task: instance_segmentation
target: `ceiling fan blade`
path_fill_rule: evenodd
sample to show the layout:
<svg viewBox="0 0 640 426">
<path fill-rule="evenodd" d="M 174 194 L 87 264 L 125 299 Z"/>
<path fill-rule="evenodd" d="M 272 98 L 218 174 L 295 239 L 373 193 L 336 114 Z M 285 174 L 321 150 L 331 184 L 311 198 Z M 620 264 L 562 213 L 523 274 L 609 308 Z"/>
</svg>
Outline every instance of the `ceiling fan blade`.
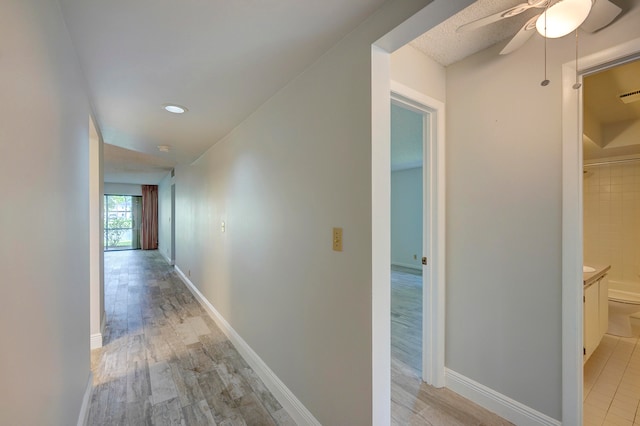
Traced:
<svg viewBox="0 0 640 426">
<path fill-rule="evenodd" d="M 515 16 L 533 7 L 539 7 L 540 0 L 531 4 L 527 2 L 519 4 L 513 7 L 477 20 L 464 24 L 457 28 L 457 32 L 459 33 L 473 30 L 509 17 Z M 542 2 L 546 4 L 546 0 Z"/>
<path fill-rule="evenodd" d="M 622 9 L 608 0 L 595 0 L 588 16 L 585 21 L 581 24 L 580 28 L 585 31 L 591 33 L 595 32 L 609 24 L 621 13 Z"/>
<path fill-rule="evenodd" d="M 503 49 L 500 53 L 500 55 L 505 55 L 510 53 L 516 50 L 520 47 L 535 33 L 536 25 L 536 20 L 541 15 L 536 15 L 526 22 L 522 28 L 518 32 Z"/>
</svg>

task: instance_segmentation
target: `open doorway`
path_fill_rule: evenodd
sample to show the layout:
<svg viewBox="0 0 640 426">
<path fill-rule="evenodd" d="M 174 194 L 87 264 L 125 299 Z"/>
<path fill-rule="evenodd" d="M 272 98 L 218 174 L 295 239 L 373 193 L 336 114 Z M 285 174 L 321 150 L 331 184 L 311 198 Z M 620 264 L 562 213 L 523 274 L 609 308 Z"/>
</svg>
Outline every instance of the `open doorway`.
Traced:
<svg viewBox="0 0 640 426">
<path fill-rule="evenodd" d="M 392 99 L 391 104 L 391 333 L 392 419 L 397 419 L 402 399 L 398 396 L 402 383 L 416 381 L 422 378 L 423 284 L 422 267 L 423 223 L 423 141 L 428 120 L 427 113 L 416 109 L 400 101 Z"/>
<path fill-rule="evenodd" d="M 391 88 L 391 143 L 390 164 L 391 200 L 390 211 L 391 249 L 390 253 L 391 323 L 391 417 L 401 425 L 406 419 L 402 416 L 411 412 L 412 401 L 417 400 L 423 382 L 436 387 L 444 387 L 444 132 L 444 104 L 393 81 Z M 413 388 L 413 393 L 406 391 Z"/>
<path fill-rule="evenodd" d="M 583 421 L 594 424 L 624 420 L 635 421 L 638 406 L 636 392 L 631 390 L 637 383 L 637 375 L 632 373 L 640 368 L 640 358 L 632 354 L 640 348 L 640 268 L 640 252 L 637 245 L 640 239 L 640 96 L 636 93 L 640 85 L 640 60 L 635 60 L 584 76 L 583 82 L 583 190 L 584 338 Z"/>
<path fill-rule="evenodd" d="M 619 408 L 614 402 L 616 393 L 622 386 L 606 386 L 613 391 L 610 403 L 603 402 L 608 409 L 594 410 L 590 407 L 589 396 L 595 388 L 595 383 L 590 383 L 586 373 L 591 367 L 583 364 L 587 349 L 593 353 L 587 363 L 615 349 L 606 344 L 600 354 L 597 343 L 592 343 L 599 338 L 588 335 L 595 329 L 600 330 L 602 326 L 600 322 L 590 317 L 594 312 L 595 301 L 602 305 L 609 292 L 606 285 L 602 297 L 598 288 L 598 298 L 587 307 L 585 285 L 590 275 L 613 265 L 611 254 L 598 259 L 602 252 L 588 248 L 591 230 L 584 219 L 592 206 L 586 206 L 592 197 L 585 197 L 583 191 L 593 194 L 598 193 L 598 217 L 602 207 L 606 217 L 611 218 L 611 161 L 596 173 L 594 168 L 600 160 L 593 159 L 587 167 L 585 161 L 595 150 L 594 143 L 603 152 L 608 144 L 611 149 L 619 149 L 616 144 L 584 140 L 594 138 L 590 128 L 593 124 L 592 112 L 582 102 L 588 77 L 605 70 L 634 61 L 640 57 L 640 39 L 636 39 L 581 59 L 579 69 L 574 62 L 563 64 L 563 267 L 563 396 L 563 422 L 579 424 L 590 419 L 598 421 L 593 416 L 604 416 L 602 420 L 606 421 L 609 408 Z M 627 181 L 635 186 L 634 163 L 613 172 L 616 179 L 620 171 L 620 191 L 624 190 L 624 169 L 627 169 Z M 584 272 L 586 263 L 597 264 L 593 272 Z M 609 189 L 601 204 L 599 191 Z M 582 86 L 577 91 L 574 86 L 577 75 Z M 598 175 L 598 184 L 593 186 L 592 178 Z M 593 395 L 598 397 L 598 402 L 603 403 L 601 395 Z M 608 228 L 609 236 L 613 235 L 612 228 Z M 627 123 L 622 127 L 629 128 L 631 123 Z M 600 137 L 606 133 L 599 129 Z M 616 131 L 616 137 L 624 133 Z M 601 311 L 598 304 L 598 317 Z M 620 151 L 615 154 L 626 155 Z M 613 271 L 613 267 L 605 272 Z"/>
</svg>

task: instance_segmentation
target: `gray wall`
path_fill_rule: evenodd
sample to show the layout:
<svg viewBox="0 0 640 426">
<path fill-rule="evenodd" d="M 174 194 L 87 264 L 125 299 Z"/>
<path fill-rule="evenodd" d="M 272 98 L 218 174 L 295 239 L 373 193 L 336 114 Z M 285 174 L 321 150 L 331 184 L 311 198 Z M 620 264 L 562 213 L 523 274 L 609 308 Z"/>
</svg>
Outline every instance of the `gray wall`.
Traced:
<svg viewBox="0 0 640 426">
<path fill-rule="evenodd" d="M 426 1 L 401 0 L 389 3 L 250 116 L 224 140 L 213 147 L 191 166 L 176 169 L 177 207 L 177 266 L 186 273 L 191 272 L 191 279 L 214 306 L 322 424 L 368 425 L 372 423 L 371 243 L 371 44 L 425 5 Z M 332 227 L 344 227 L 344 252 L 332 252 Z M 226 221 L 226 233 L 220 231 L 220 221 Z"/>
<path fill-rule="evenodd" d="M 497 45 L 449 67 L 447 72 L 447 243 L 446 364 L 449 368 L 556 419 L 561 419 L 561 325 L 562 99 L 561 66 L 575 57 L 575 37 L 548 41 L 548 73 L 551 84 L 545 88 L 540 85 L 543 75 L 543 40 L 535 35 L 521 49 L 507 56 L 498 56 L 502 44 Z M 620 19 L 617 24 L 592 35 L 583 33 L 580 40 L 582 56 L 640 36 L 640 15 L 637 10 Z"/>
<path fill-rule="evenodd" d="M 82 89 L 83 81 L 57 2 L 41 0 L 3 0 L 0 16 L 0 37 L 3 41 L 0 59 L 0 155 L 0 185 L 2 242 L 0 246 L 0 335 L 3 339 L 0 354 L 0 425 L 76 425 L 90 370 L 89 357 L 89 111 L 87 99 Z"/>
<path fill-rule="evenodd" d="M 391 175 L 391 264 L 421 269 L 423 216 L 423 182 L 422 167 L 393 171 Z"/>
<path fill-rule="evenodd" d="M 552 84 L 541 88 L 543 42 L 535 35 L 522 49 L 507 56 L 499 56 L 500 44 L 444 69 L 408 45 L 394 53 L 391 59 L 391 79 L 446 103 L 447 123 L 447 219 L 446 367 L 556 419 L 561 419 L 561 188 L 562 184 L 561 131 L 561 65 L 573 59 L 575 38 L 549 40 L 549 73 Z M 633 1 L 634 9 L 613 26 L 592 35 L 580 34 L 581 55 L 599 51 L 640 36 L 638 1 Z"/>
</svg>

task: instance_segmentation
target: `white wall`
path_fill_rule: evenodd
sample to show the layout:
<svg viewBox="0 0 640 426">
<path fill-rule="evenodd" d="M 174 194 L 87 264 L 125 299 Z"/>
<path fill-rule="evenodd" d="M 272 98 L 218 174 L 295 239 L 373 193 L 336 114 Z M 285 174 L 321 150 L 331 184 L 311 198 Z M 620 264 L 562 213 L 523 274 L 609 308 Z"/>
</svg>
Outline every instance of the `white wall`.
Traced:
<svg viewBox="0 0 640 426">
<path fill-rule="evenodd" d="M 561 298 L 562 116 L 561 65 L 575 57 L 575 37 L 549 41 L 548 73 L 551 84 L 546 87 L 539 86 L 543 76 L 543 42 L 535 35 L 524 47 L 507 56 L 499 56 L 500 44 L 449 67 L 447 73 L 447 303 L 446 364 L 448 368 L 556 419 L 561 419 Z M 637 11 L 620 18 L 617 24 L 592 35 L 582 34 L 580 52 L 585 55 L 640 36 L 640 16 Z"/>
<path fill-rule="evenodd" d="M 141 185 L 137 184 L 110 183 L 109 183 L 105 181 L 104 186 L 104 194 L 111 195 L 142 196 L 142 192 Z"/>
<path fill-rule="evenodd" d="M 5 184 L 0 187 L 2 242 L 0 246 L 0 269 L 3 273 L 0 288 L 0 335 L 3 339 L 0 354 L 0 425 L 76 425 L 90 370 L 89 340 L 89 106 L 82 87 L 83 81 L 57 2 L 41 0 L 4 0 L 0 17 L 0 37 L 3 41 L 0 71 L 0 95 L 5 102 L 0 103 L 0 180 Z"/>
<path fill-rule="evenodd" d="M 422 246 L 423 194 L 423 180 L 422 167 L 391 172 L 391 264 L 396 265 L 421 269 Z"/>
<path fill-rule="evenodd" d="M 173 182 L 173 179 L 170 172 L 158 183 L 158 250 L 170 263 L 171 259 L 171 222 L 173 219 L 171 216 L 171 186 Z"/>
<path fill-rule="evenodd" d="M 385 4 L 382 10 L 353 32 L 260 108 L 228 136 L 189 167 L 176 169 L 177 209 L 177 266 L 186 273 L 191 272 L 191 279 L 214 306 L 322 424 L 368 425 L 372 423 L 371 241 L 371 44 L 424 5 L 426 1 L 401 0 Z M 344 228 L 344 252 L 332 252 L 332 226 Z M 220 223 L 225 220 L 226 233 L 220 232 Z"/>
<path fill-rule="evenodd" d="M 430 97 L 438 100 L 442 102 L 446 101 L 446 69 L 438 63 L 410 45 L 408 44 L 392 53 L 390 65 L 391 79 Z"/>
</svg>

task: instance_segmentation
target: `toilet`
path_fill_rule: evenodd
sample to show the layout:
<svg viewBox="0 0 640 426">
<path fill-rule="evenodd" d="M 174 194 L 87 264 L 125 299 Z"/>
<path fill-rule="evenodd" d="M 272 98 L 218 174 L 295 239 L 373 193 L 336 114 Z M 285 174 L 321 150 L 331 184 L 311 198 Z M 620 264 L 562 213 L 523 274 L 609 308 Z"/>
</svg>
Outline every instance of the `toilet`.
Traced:
<svg viewBox="0 0 640 426">
<path fill-rule="evenodd" d="M 632 329 L 630 316 L 640 311 L 640 294 L 612 289 L 608 289 L 608 296 L 609 320 L 607 333 L 610 334 L 623 337 L 634 337 Z"/>
</svg>

